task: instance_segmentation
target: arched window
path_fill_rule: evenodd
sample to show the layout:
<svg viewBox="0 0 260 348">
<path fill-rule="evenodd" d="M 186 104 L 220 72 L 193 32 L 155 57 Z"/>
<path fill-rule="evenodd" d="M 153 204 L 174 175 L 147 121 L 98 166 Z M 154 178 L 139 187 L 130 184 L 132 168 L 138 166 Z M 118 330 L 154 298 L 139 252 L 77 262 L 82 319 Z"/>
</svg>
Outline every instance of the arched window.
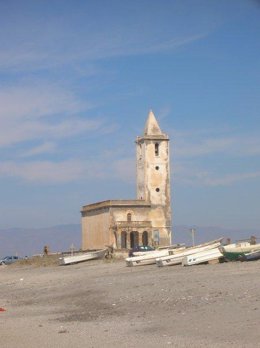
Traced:
<svg viewBox="0 0 260 348">
<path fill-rule="evenodd" d="M 155 156 L 159 156 L 159 144 L 157 143 L 155 143 Z"/>
<path fill-rule="evenodd" d="M 121 233 L 121 248 L 124 249 L 127 247 L 127 232 L 123 231 Z"/>
<path fill-rule="evenodd" d="M 127 222 L 131 222 L 132 221 L 132 217 L 131 213 L 128 213 L 127 216 Z"/>
<path fill-rule="evenodd" d="M 147 246 L 148 244 L 148 232 L 146 231 L 145 230 L 142 234 L 142 242 L 143 246 Z"/>
<path fill-rule="evenodd" d="M 130 234 L 130 247 L 133 248 L 134 248 L 134 247 L 139 245 L 139 233 L 136 231 L 132 231 Z"/>
</svg>

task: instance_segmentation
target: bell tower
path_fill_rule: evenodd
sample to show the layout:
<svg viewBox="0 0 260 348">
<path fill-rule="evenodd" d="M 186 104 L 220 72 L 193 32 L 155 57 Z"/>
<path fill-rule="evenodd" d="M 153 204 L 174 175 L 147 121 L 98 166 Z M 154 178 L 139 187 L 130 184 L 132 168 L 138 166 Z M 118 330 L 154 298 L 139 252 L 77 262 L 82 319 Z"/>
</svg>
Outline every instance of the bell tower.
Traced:
<svg viewBox="0 0 260 348">
<path fill-rule="evenodd" d="M 162 132 L 156 119 L 152 111 L 150 111 L 145 126 L 144 135 L 136 138 L 136 155 L 137 177 L 137 199 L 150 202 L 151 206 L 151 210 L 149 214 L 150 221 L 152 222 L 154 241 L 161 245 L 169 245 L 171 242 L 171 212 L 170 189 L 169 136 Z"/>
</svg>

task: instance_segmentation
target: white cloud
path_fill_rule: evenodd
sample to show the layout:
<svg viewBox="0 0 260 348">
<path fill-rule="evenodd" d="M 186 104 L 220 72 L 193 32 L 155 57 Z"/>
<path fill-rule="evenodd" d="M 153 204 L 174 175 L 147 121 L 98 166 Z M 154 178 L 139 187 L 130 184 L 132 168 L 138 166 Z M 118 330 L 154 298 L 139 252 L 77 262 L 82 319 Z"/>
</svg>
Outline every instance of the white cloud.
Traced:
<svg viewBox="0 0 260 348">
<path fill-rule="evenodd" d="M 173 166 L 174 170 L 173 177 L 174 182 L 180 184 L 190 186 L 203 186 L 208 187 L 225 186 L 229 186 L 233 185 L 242 181 L 249 181 L 260 178 L 260 171 L 223 174 L 214 172 L 213 170 L 199 168 L 199 167 L 190 163 L 178 163 Z"/>
<path fill-rule="evenodd" d="M 92 107 L 86 103 L 83 103 L 70 92 L 54 84 L 40 83 L 41 82 L 24 85 L 17 85 L 10 87 L 5 87 L 0 89 L 0 121 L 6 123 L 18 120 L 22 118 L 24 120 L 35 119 L 62 113 L 66 114 L 79 112 Z"/>
<path fill-rule="evenodd" d="M 22 162 L 18 163 L 10 161 L 6 162 L 0 164 L 0 175 L 5 176 L 17 178 L 30 182 L 40 184 L 50 183 L 61 184 L 79 180 L 85 177 L 94 177 L 94 172 L 87 168 L 85 166 L 81 161 L 77 160 L 69 160 L 65 161 L 54 162 L 48 161 L 40 161 Z"/>
<path fill-rule="evenodd" d="M 135 183 L 136 178 L 135 159 L 133 158 L 123 158 L 125 159 L 117 160 L 113 163 L 113 169 L 115 177 L 123 181 L 134 183 Z"/>
<path fill-rule="evenodd" d="M 252 136 L 243 137 L 245 136 L 240 137 L 240 139 L 237 139 L 237 148 L 238 154 L 240 154 L 246 156 L 251 156 L 260 155 L 260 137 L 258 136 L 250 135 Z"/>
<path fill-rule="evenodd" d="M 99 8 L 100 16 L 91 13 L 91 8 L 86 4 L 84 12 L 73 9 L 72 13 L 64 8 L 59 15 L 50 11 L 47 20 L 37 12 L 24 13 L 25 8 L 18 6 L 6 16 L 3 9 L 1 18 L 0 55 L 0 70 L 8 72 L 49 70 L 53 68 L 86 62 L 92 64 L 98 60 L 113 57 L 155 53 L 172 50 L 202 39 L 208 35 L 209 26 L 199 20 L 195 27 L 184 25 L 174 10 L 167 20 L 171 28 L 165 33 L 164 24 L 158 25 L 154 20 L 165 21 L 165 16 L 158 18 L 158 13 L 146 9 L 145 5 L 141 5 L 140 11 L 129 11 L 127 17 L 108 15 L 110 9 Z"/>
<path fill-rule="evenodd" d="M 159 110 L 157 115 L 156 116 L 158 117 L 158 121 L 163 121 L 161 120 L 165 119 L 170 116 L 172 111 L 170 107 L 169 106 L 165 106 Z"/>
<path fill-rule="evenodd" d="M 260 149 L 260 138 L 256 133 L 244 134 L 242 131 L 236 134 L 232 131 L 232 135 L 225 134 L 224 136 L 220 130 L 218 135 L 216 129 L 213 136 L 211 131 L 200 130 L 191 132 L 174 132 L 172 148 L 173 166 L 173 172 L 175 181 L 184 185 L 201 186 L 228 186 L 233 185 L 242 181 L 258 179 L 260 175 L 259 166 L 257 166 Z M 220 169 L 221 164 L 225 170 Z M 247 172 L 245 172 L 244 168 L 247 168 Z M 239 162 L 239 168 L 236 166 Z M 225 131 L 227 133 L 231 133 L 230 129 L 229 132 Z"/>
<path fill-rule="evenodd" d="M 26 41 L 22 41 L 18 42 L 14 45 L 15 40 L 6 47 L 5 50 L 0 51 L 0 70 L 19 71 L 29 71 L 45 69 L 53 69 L 54 67 L 81 62 L 88 63 L 111 57 L 126 56 L 155 53 L 172 50 L 202 39 L 206 37 L 209 33 L 195 34 L 176 36 L 170 39 L 164 41 L 160 38 L 149 37 L 141 38 L 140 33 L 133 33 L 129 32 L 124 35 L 113 34 L 112 28 L 110 33 L 103 33 L 93 32 L 92 35 L 86 35 L 83 37 L 69 37 L 69 34 L 60 33 L 58 39 L 53 39 L 53 32 L 47 39 L 43 33 L 39 34 L 44 36 L 42 42 L 37 35 L 36 37 L 27 34 Z M 90 72 L 89 70 L 90 75 L 97 69 L 93 66 Z M 66 54 L 64 51 L 64 44 L 66 47 Z M 69 39 L 69 46 L 67 44 Z"/>
<path fill-rule="evenodd" d="M 220 131 L 205 130 L 184 131 L 186 132 L 176 131 L 170 131 L 171 135 L 174 157 L 181 160 L 191 158 L 201 157 L 212 154 L 219 154 L 238 157 L 254 156 L 260 154 L 260 136 L 252 131 L 251 134 L 244 133 L 240 131 L 235 134 L 235 131 L 229 130 L 224 132 Z"/>
<path fill-rule="evenodd" d="M 93 180 L 98 179 L 103 180 L 116 179 L 133 184 L 135 181 L 135 158 L 129 157 L 123 159 L 121 151 L 115 158 L 115 152 L 111 153 L 104 150 L 100 155 L 96 155 L 95 159 L 71 159 L 63 161 L 22 161 L 16 162 L 12 161 L 2 162 L 0 165 L 0 176 L 7 177 L 19 178 L 25 181 L 40 184 L 56 183 L 57 184 L 67 183 L 75 181 Z M 208 167 L 206 161 L 204 165 L 188 159 L 184 161 L 178 160 L 172 162 L 172 180 L 175 184 L 179 184 L 187 186 L 203 186 L 207 187 L 230 186 L 243 181 L 249 181 L 260 178 L 260 171 L 252 171 L 223 174 L 215 169 Z M 41 145 L 30 150 L 25 153 L 23 157 L 28 157 L 55 150 L 55 144 L 46 142 Z"/>
<path fill-rule="evenodd" d="M 174 152 L 176 157 L 182 158 L 203 156 L 208 154 L 224 152 L 231 149 L 232 145 L 236 144 L 236 139 L 232 138 L 216 138 L 194 139 L 190 139 L 184 140 L 179 138 L 180 141 L 177 143 Z"/>
<path fill-rule="evenodd" d="M 0 162 L 0 177 L 8 177 L 17 178 L 27 182 L 41 184 L 60 184 L 78 181 L 94 180 L 95 179 L 106 180 L 109 178 L 118 179 L 124 181 L 134 181 L 134 159 L 114 160 L 102 155 L 94 159 L 87 159 L 83 160 L 79 159 L 72 159 L 61 161 L 12 161 Z M 45 146 L 39 147 L 32 150 L 27 156 L 38 153 L 40 150 L 44 150 L 48 145 L 47 143 Z"/>
<path fill-rule="evenodd" d="M 125 56 L 130 56 L 144 54 L 157 53 L 176 49 L 202 39 L 208 35 L 203 34 L 186 37 L 176 38 L 162 42 L 158 41 L 148 43 L 136 40 L 132 45 L 126 40 L 122 38 L 118 39 L 112 38 L 113 34 L 107 41 L 100 39 L 86 39 L 81 42 L 79 48 L 76 43 L 72 41 L 69 49 L 65 53 L 62 45 L 54 47 L 47 45 L 47 47 L 36 47 L 32 45 L 31 50 L 27 51 L 28 49 L 27 45 L 23 44 L 19 47 L 11 47 L 4 51 L 0 51 L 0 70 L 7 70 L 15 72 L 20 71 L 31 71 L 44 69 L 51 70 L 57 67 L 69 65 L 76 63 L 84 62 L 93 63 L 91 62 L 112 57 Z M 93 66 L 86 74 L 91 75 L 98 73 L 97 68 Z M 79 73 L 79 68 L 76 67 Z"/>
<path fill-rule="evenodd" d="M 98 119 L 91 119 L 84 117 L 80 117 L 76 114 L 88 111 L 92 107 L 88 102 L 83 102 L 74 95 L 63 88 L 50 84 L 38 85 L 31 85 L 0 89 L 0 120 L 1 124 L 0 133 L 0 147 L 8 146 L 34 139 L 41 139 L 46 142 L 51 140 L 74 136 L 81 133 L 96 130 L 104 126 L 102 120 Z"/>
<path fill-rule="evenodd" d="M 228 186 L 236 183 L 242 181 L 255 179 L 260 177 L 260 171 L 256 171 L 258 172 L 241 173 L 229 174 L 228 175 L 216 178 L 217 177 L 207 177 L 207 176 L 203 178 L 206 185 L 209 186 Z"/>
<path fill-rule="evenodd" d="M 55 143 L 51 142 L 46 142 L 38 146 L 34 147 L 27 151 L 22 154 L 22 157 L 29 157 L 41 154 L 51 153 L 55 152 L 56 148 L 56 147 Z"/>
</svg>

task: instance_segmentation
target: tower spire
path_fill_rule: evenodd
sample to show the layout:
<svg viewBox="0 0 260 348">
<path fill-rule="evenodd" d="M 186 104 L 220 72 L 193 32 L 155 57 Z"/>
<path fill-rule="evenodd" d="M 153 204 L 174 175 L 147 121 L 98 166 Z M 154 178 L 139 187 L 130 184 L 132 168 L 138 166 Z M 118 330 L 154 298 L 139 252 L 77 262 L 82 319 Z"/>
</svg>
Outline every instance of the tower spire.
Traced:
<svg viewBox="0 0 260 348">
<path fill-rule="evenodd" d="M 159 126 L 154 114 L 152 110 L 150 110 L 146 123 L 144 133 L 144 135 L 161 135 L 162 133 L 162 132 Z"/>
</svg>

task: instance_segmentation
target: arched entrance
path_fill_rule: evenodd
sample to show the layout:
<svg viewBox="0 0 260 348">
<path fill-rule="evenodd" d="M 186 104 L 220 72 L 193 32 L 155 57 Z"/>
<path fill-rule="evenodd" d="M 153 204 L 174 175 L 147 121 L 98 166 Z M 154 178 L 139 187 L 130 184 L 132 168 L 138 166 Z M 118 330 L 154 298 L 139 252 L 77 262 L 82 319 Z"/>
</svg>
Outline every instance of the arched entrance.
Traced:
<svg viewBox="0 0 260 348">
<path fill-rule="evenodd" d="M 130 234 L 130 247 L 133 248 L 134 248 L 134 247 L 139 245 L 139 233 L 136 231 L 132 231 Z"/>
<path fill-rule="evenodd" d="M 142 242 L 143 246 L 147 246 L 148 244 L 148 232 L 146 231 L 145 230 L 142 234 Z"/>
<path fill-rule="evenodd" d="M 124 231 L 122 231 L 121 234 L 121 247 L 122 249 L 127 248 L 127 233 Z"/>
</svg>

